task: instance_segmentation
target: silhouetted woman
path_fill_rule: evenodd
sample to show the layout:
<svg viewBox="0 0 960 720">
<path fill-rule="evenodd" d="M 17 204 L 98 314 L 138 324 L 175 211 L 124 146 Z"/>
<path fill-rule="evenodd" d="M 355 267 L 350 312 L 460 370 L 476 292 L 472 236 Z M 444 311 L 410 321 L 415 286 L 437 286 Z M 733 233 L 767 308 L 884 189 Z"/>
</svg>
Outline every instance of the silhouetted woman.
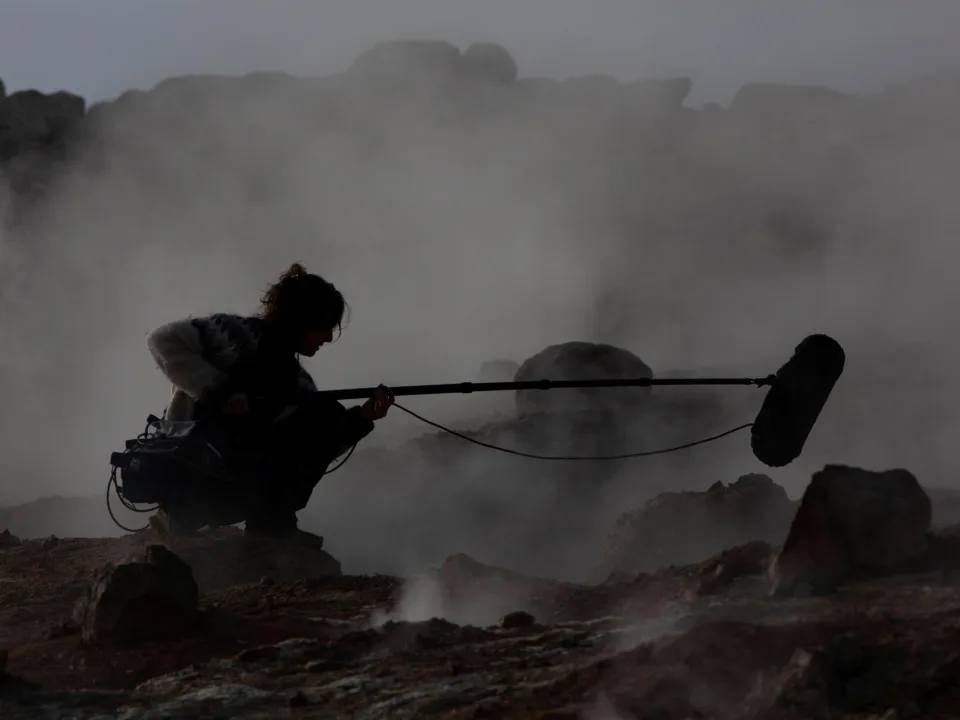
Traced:
<svg viewBox="0 0 960 720">
<path fill-rule="evenodd" d="M 348 409 L 318 393 L 315 383 L 299 362 L 299 355 L 311 357 L 341 330 L 347 306 L 341 293 L 330 283 L 295 263 L 263 294 L 260 314 L 250 317 L 226 314 L 180 320 L 157 328 L 147 336 L 147 345 L 159 368 L 175 387 L 165 418 L 171 421 L 212 419 L 231 429 L 232 447 L 248 450 L 254 446 L 270 457 L 271 477 L 256 477 L 259 498 L 245 518 L 247 533 L 286 537 L 297 532 L 296 512 L 306 506 L 315 485 L 331 461 L 368 435 L 393 403 L 393 395 L 383 386 L 363 405 Z M 173 506 L 164 503 L 158 516 L 169 533 L 189 533 L 209 523 L 209 508 L 197 507 L 197 503 L 181 502 Z"/>
</svg>

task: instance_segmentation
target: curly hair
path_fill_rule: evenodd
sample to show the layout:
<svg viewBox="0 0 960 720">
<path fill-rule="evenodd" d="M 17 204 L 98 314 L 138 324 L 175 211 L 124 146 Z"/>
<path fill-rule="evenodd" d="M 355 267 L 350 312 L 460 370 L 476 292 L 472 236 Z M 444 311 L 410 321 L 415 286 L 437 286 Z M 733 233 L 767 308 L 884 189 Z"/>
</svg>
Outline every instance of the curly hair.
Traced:
<svg viewBox="0 0 960 720">
<path fill-rule="evenodd" d="M 301 263 L 293 263 L 262 295 L 259 316 L 281 329 L 284 334 L 294 337 L 312 330 L 322 331 L 335 330 L 342 332 L 348 307 L 343 296 L 335 286 L 318 275 L 309 273 Z"/>
</svg>

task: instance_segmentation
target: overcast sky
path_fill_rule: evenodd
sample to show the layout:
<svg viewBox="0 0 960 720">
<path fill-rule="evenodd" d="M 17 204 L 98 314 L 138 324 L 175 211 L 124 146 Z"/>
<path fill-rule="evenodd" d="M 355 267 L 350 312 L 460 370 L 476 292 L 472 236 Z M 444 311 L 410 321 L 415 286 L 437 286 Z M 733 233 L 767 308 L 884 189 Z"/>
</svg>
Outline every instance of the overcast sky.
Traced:
<svg viewBox="0 0 960 720">
<path fill-rule="evenodd" d="M 471 41 L 499 41 L 516 56 L 523 75 L 564 76 L 603 72 L 625 79 L 682 74 L 695 77 L 695 99 L 725 101 L 743 81 L 760 80 L 825 84 L 852 91 L 868 92 L 895 80 L 960 64 L 960 0 L 705 0 L 315 0 L 0 0 L 0 74 L 9 90 L 31 87 L 47 90 L 67 88 L 93 100 L 112 97 L 130 87 L 146 88 L 171 75 L 206 72 L 235 74 L 256 70 L 284 70 L 295 74 L 320 75 L 344 69 L 358 53 L 380 40 L 395 38 L 447 39 L 463 47 Z"/>
</svg>

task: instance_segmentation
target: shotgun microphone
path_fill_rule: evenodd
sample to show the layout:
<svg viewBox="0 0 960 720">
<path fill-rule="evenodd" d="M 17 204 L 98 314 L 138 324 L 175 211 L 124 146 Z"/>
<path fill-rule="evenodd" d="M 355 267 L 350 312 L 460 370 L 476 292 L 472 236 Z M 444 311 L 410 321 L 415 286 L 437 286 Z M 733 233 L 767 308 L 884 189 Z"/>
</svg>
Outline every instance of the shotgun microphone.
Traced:
<svg viewBox="0 0 960 720">
<path fill-rule="evenodd" d="M 845 365 L 845 354 L 840 344 L 825 334 L 816 334 L 807 337 L 796 347 L 793 355 L 778 371 L 751 429 L 751 447 L 756 458 L 771 468 L 786 466 L 798 457 Z"/>
</svg>

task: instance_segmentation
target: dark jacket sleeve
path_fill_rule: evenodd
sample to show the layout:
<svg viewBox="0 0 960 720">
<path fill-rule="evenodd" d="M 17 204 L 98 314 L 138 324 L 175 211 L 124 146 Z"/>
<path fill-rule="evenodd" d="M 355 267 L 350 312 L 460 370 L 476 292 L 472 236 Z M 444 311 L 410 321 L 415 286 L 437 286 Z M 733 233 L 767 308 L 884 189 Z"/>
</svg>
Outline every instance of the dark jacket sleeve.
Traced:
<svg viewBox="0 0 960 720">
<path fill-rule="evenodd" d="M 354 406 L 345 411 L 345 419 L 344 436 L 345 442 L 343 448 L 344 451 L 359 442 L 372 432 L 374 428 L 374 422 L 362 416 L 360 406 Z"/>
<path fill-rule="evenodd" d="M 299 412 L 306 412 L 310 417 L 306 426 L 300 425 L 301 431 L 305 430 L 311 434 L 313 440 L 323 448 L 323 453 L 331 459 L 338 457 L 369 435 L 374 428 L 374 422 L 363 417 L 358 406 L 347 409 L 341 403 L 326 396 L 321 392 L 310 392 L 301 397 Z"/>
</svg>

